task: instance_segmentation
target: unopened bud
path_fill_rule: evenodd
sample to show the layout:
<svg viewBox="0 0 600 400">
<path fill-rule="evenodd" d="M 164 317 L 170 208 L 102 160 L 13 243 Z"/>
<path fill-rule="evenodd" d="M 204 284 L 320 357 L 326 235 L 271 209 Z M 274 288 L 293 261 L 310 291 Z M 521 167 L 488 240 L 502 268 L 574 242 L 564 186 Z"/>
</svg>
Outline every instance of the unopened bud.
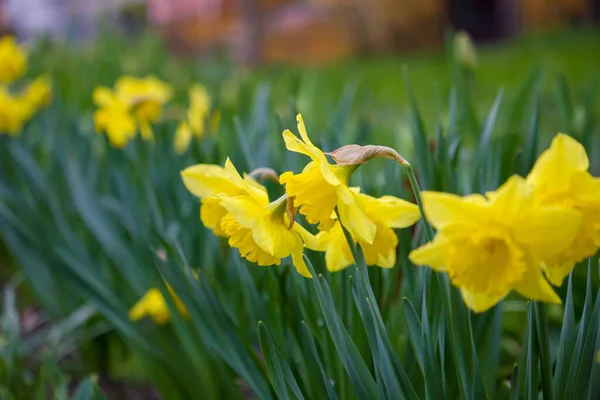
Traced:
<svg viewBox="0 0 600 400">
<path fill-rule="evenodd" d="M 363 146 L 355 144 L 350 144 L 342 147 L 332 152 L 326 154 L 330 155 L 333 160 L 340 166 L 357 165 L 363 164 L 373 158 L 385 158 L 394 160 L 405 166 L 410 165 L 398 152 L 391 148 L 386 146 L 369 145 Z"/>
<path fill-rule="evenodd" d="M 477 67 L 477 61 L 478 63 L 475 47 L 468 33 L 464 31 L 460 31 L 455 35 L 454 42 L 454 51 L 455 57 L 458 61 L 462 65 L 467 68 L 473 70 Z"/>
<path fill-rule="evenodd" d="M 254 170 L 249 173 L 248 176 L 253 179 L 260 182 L 266 179 L 269 179 L 275 182 L 279 183 L 279 176 L 273 169 L 266 167 L 262 167 Z"/>
</svg>

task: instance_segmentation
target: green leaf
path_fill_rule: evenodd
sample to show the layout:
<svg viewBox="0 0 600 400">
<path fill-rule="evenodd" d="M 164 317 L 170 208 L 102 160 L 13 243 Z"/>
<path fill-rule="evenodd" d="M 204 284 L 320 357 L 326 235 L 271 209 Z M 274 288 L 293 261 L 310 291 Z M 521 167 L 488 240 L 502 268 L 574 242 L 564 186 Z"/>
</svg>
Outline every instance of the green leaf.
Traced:
<svg viewBox="0 0 600 400">
<path fill-rule="evenodd" d="M 279 399 L 289 399 L 287 388 L 284 377 L 283 370 L 282 372 L 283 367 L 269 333 L 264 324 L 260 321 L 258 325 L 260 345 L 270 381 L 276 394 Z"/>
<path fill-rule="evenodd" d="M 539 356 L 536 335 L 535 319 L 533 313 L 533 304 L 530 302 L 527 307 L 527 336 L 526 336 L 528 343 L 526 363 L 525 395 L 527 400 L 538 400 L 539 368 L 538 362 Z"/>
<path fill-rule="evenodd" d="M 317 274 L 309 259 L 304 255 L 305 261 L 309 270 L 313 276 L 312 280 L 325 321 L 341 361 L 348 374 L 350 379 L 350 383 L 354 389 L 356 396 L 360 399 L 371 399 L 376 397 L 377 387 L 370 372 L 347 331 L 341 322 L 340 318 L 335 308 L 334 302 L 328 285 L 323 276 Z"/>
<path fill-rule="evenodd" d="M 327 373 L 324 367 L 320 357 L 317 350 L 314 340 L 310 332 L 308 325 L 303 320 L 302 323 L 301 337 L 303 340 L 304 348 L 308 348 L 309 351 L 317 365 L 321 374 L 326 391 L 329 399 L 333 400 L 337 400 L 338 398 L 331 383 L 330 378 Z"/>
<path fill-rule="evenodd" d="M 105 400 L 107 399 L 101 392 L 98 387 L 97 382 L 97 377 L 93 375 L 84 379 L 77 387 L 71 400 Z"/>
</svg>

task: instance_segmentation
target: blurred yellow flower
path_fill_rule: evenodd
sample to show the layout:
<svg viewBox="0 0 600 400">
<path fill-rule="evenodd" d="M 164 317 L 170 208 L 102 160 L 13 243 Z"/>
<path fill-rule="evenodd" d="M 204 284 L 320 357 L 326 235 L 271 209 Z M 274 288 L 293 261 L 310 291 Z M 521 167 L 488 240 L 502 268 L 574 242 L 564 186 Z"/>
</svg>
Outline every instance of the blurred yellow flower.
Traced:
<svg viewBox="0 0 600 400">
<path fill-rule="evenodd" d="M 27 68 L 27 58 L 25 53 L 18 45 L 14 37 L 12 36 L 5 36 L 0 39 L 0 83 L 9 83 L 21 77 L 25 72 Z"/>
<path fill-rule="evenodd" d="M 560 132 L 554 138 L 549 149 L 541 154 L 527 178 L 528 183 L 532 184 L 534 201 L 536 205 L 562 207 L 576 212 L 582 216 L 582 223 L 578 231 L 569 241 L 569 246 L 565 247 L 561 252 L 543 259 L 543 268 L 550 282 L 559 287 L 563 280 L 569 273 L 577 262 L 595 254 L 600 245 L 600 178 L 595 178 L 588 172 L 589 160 L 583 146 L 574 139 Z"/>
<path fill-rule="evenodd" d="M 173 93 L 171 86 L 153 76 L 148 76 L 144 78 L 139 78 L 131 76 L 122 76 L 115 83 L 115 95 L 125 103 L 130 106 L 134 114 L 138 120 L 148 123 L 155 122 L 160 118 L 162 111 L 162 106 L 171 99 Z"/>
<path fill-rule="evenodd" d="M 294 199 L 294 205 L 299 208 L 299 212 L 305 216 L 310 224 L 318 224 L 318 229 L 328 231 L 335 225 L 334 210 L 337 206 L 341 222 L 354 237 L 370 244 L 374 241 L 377 226 L 367 217 L 364 210 L 356 198 L 356 194 L 351 191 L 348 186 L 348 181 L 352 173 L 359 165 L 341 166 L 329 164 L 324 153 L 313 144 L 308 137 L 302 117 L 299 113 L 297 119 L 298 130 L 301 137 L 301 141 L 289 130 L 283 131 L 283 137 L 288 150 L 309 156 L 312 160 L 299 175 L 290 171 L 281 175 L 280 182 L 286 185 L 286 191 L 290 197 Z"/>
<path fill-rule="evenodd" d="M 152 76 L 140 79 L 130 76 L 123 76 L 116 81 L 114 91 L 107 87 L 97 87 L 93 93 L 93 100 L 99 108 L 93 116 L 97 132 L 105 131 L 113 147 L 121 148 L 125 146 L 129 140 L 134 138 L 138 129 L 143 140 L 153 140 L 151 124 L 159 119 L 162 113 L 162 107 L 172 96 L 172 90 L 169 85 Z"/>
<path fill-rule="evenodd" d="M 116 148 L 123 148 L 136 134 L 136 122 L 130 111 L 129 107 L 120 99 L 115 96 L 109 88 L 99 87 L 94 90 L 93 97 L 94 102 L 100 107 L 94 114 L 94 122 L 95 128 L 98 133 L 105 132 L 111 145 Z"/>
<path fill-rule="evenodd" d="M 189 92 L 190 102 L 190 106 L 187 112 L 187 118 L 179 124 L 175 133 L 175 142 L 174 146 L 177 153 L 181 154 L 187 150 L 193 138 L 200 139 L 205 133 L 206 120 L 209 114 L 211 105 L 210 97 L 205 87 L 199 84 L 194 84 Z"/>
<path fill-rule="evenodd" d="M 396 264 L 396 248 L 398 244 L 398 239 L 392 228 L 406 228 L 416 223 L 420 217 L 418 206 L 393 196 L 385 196 L 378 198 L 358 193 L 358 199 L 370 220 L 374 222 L 377 229 L 372 245 L 360 239 L 357 240 L 363 251 L 367 265 L 391 268 Z M 316 237 L 317 246 L 313 248 L 307 242 L 307 247 L 319 251 L 325 251 L 326 265 L 328 270 L 332 272 L 341 270 L 353 264 L 353 257 L 340 224 L 337 222 L 329 232 L 320 232 Z M 358 192 L 357 188 L 352 188 L 353 191 Z"/>
<path fill-rule="evenodd" d="M 268 204 L 268 195 L 266 189 L 255 181 L 248 177 L 241 177 L 228 157 L 224 168 L 218 165 L 206 164 L 200 164 L 189 167 L 182 171 L 181 175 L 183 182 L 186 187 L 192 194 L 201 199 L 200 218 L 202 222 L 207 228 L 212 229 L 214 234 L 218 236 L 227 236 L 221 228 L 221 220 L 227 213 L 226 209 L 220 204 L 220 199 L 216 196 L 222 194 L 232 197 L 243 196 L 250 196 L 257 202 L 261 204 Z"/>
<path fill-rule="evenodd" d="M 153 321 L 158 324 L 164 324 L 168 322 L 170 318 L 170 314 L 168 306 L 160 290 L 156 288 L 152 288 L 146 292 L 146 294 L 131 307 L 129 311 L 129 320 L 136 321 L 148 317 L 152 318 Z M 176 295 L 168 283 L 167 288 L 174 301 L 175 305 L 179 312 L 184 317 L 188 317 L 188 312 L 185 306 Z"/>
<path fill-rule="evenodd" d="M 24 98 L 31 104 L 34 109 L 44 107 L 50 104 L 52 97 L 52 85 L 49 77 L 45 75 L 41 75 L 36 78 L 28 84 L 23 93 Z"/>
<path fill-rule="evenodd" d="M 543 276 L 540 260 L 559 254 L 569 246 L 581 223 L 581 217 L 578 212 L 552 207 L 534 207 L 532 189 L 522 177 L 513 176 L 495 192 L 487 193 L 487 198 L 477 194 L 461 197 L 451 194 L 423 191 L 423 203 L 426 216 L 438 231 L 434 240 L 411 252 L 409 258 L 415 265 L 427 265 L 438 271 L 447 272 L 452 283 L 461 290 L 462 296 L 467 306 L 476 312 L 482 312 L 492 307 L 513 290 L 530 299 L 555 303 L 560 303 L 560 299 Z"/>
<path fill-rule="evenodd" d="M 30 103 L 22 96 L 16 96 L 12 94 L 4 87 L 0 85 L 0 133 L 6 133 L 15 137 L 20 134 L 26 121 L 30 118 L 34 111 Z"/>
</svg>

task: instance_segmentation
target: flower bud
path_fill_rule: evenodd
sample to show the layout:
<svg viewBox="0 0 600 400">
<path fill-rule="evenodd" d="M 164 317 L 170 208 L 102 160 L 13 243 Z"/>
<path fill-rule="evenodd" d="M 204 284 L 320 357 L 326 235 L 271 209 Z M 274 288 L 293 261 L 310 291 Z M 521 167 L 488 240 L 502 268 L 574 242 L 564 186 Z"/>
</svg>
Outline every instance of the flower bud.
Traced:
<svg viewBox="0 0 600 400">
<path fill-rule="evenodd" d="M 329 153 L 324 153 L 330 156 L 339 166 L 356 165 L 364 164 L 372 158 L 385 158 L 394 160 L 405 166 L 409 164 L 400 154 L 390 147 L 384 146 L 370 145 L 362 146 L 355 144 L 349 144 Z"/>
</svg>

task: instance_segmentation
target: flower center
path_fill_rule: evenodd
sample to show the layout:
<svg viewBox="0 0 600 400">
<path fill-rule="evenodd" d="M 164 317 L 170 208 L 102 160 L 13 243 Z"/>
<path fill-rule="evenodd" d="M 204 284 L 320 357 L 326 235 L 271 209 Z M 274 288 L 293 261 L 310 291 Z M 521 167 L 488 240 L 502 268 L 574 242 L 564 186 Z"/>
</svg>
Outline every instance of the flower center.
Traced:
<svg viewBox="0 0 600 400">
<path fill-rule="evenodd" d="M 475 234 L 471 237 L 465 238 L 465 241 L 452 247 L 450 253 L 448 269 L 450 278 L 455 285 L 473 292 L 483 292 L 491 295 L 502 293 L 520 280 L 526 267 L 523 252 L 511 241 L 510 237 L 502 235 L 492 235 L 483 233 L 483 236 Z"/>
</svg>

